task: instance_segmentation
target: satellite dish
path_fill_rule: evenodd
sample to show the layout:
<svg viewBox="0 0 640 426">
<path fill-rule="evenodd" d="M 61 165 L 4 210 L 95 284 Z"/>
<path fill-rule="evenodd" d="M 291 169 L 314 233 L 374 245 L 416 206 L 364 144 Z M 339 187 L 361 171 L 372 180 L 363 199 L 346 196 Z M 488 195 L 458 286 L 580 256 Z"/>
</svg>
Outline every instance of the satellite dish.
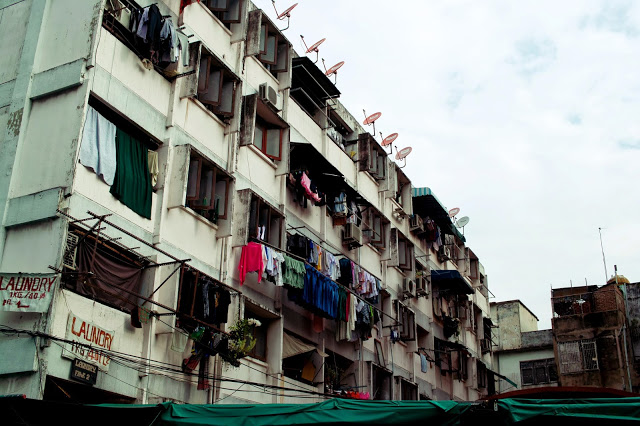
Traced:
<svg viewBox="0 0 640 426">
<path fill-rule="evenodd" d="M 398 133 L 393 133 L 383 139 L 381 144 L 384 148 L 385 147 L 391 144 L 397 139 L 398 135 Z"/>
<path fill-rule="evenodd" d="M 397 160 L 401 160 L 404 159 L 411 153 L 412 149 L 411 147 L 406 147 L 397 152 L 396 157 Z"/>
<path fill-rule="evenodd" d="M 288 18 L 290 17 L 290 13 L 298 4 L 299 3 L 295 3 L 277 16 L 277 17 L 279 20 L 283 20 L 285 17 Z"/>
<path fill-rule="evenodd" d="M 449 210 L 449 217 L 454 217 L 460 212 L 460 208 L 458 208 L 457 207 Z"/>
<path fill-rule="evenodd" d="M 327 38 L 322 38 L 322 39 L 318 41 L 309 47 L 306 51 L 306 53 L 317 52 L 318 52 L 318 48 L 326 39 Z"/>
<path fill-rule="evenodd" d="M 470 219 L 466 216 L 465 216 L 456 221 L 455 227 L 462 228 L 468 224 Z"/>
<path fill-rule="evenodd" d="M 382 115 L 381 112 L 377 112 L 365 118 L 363 124 L 368 125 L 372 124 Z"/>
<path fill-rule="evenodd" d="M 345 62 L 343 61 L 341 61 L 330 68 L 326 71 L 326 75 L 329 76 L 333 74 L 336 74 L 339 69 L 343 66 Z"/>
</svg>

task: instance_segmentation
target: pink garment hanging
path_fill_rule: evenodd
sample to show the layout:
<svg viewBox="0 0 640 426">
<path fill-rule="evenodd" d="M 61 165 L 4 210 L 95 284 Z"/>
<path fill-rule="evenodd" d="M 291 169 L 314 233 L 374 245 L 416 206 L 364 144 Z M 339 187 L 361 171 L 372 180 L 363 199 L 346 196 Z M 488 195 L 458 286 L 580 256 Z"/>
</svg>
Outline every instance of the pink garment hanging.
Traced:
<svg viewBox="0 0 640 426">
<path fill-rule="evenodd" d="M 240 285 L 243 285 L 245 280 L 246 274 L 250 272 L 258 272 L 258 277 L 260 281 L 264 272 L 265 266 L 263 255 L 264 251 L 262 245 L 254 242 L 249 242 L 248 244 L 242 247 L 241 259 L 238 267 L 240 278 Z"/>
<path fill-rule="evenodd" d="M 317 193 L 311 191 L 310 187 L 310 183 L 311 183 L 309 178 L 304 171 L 302 174 L 300 180 L 301 185 L 305 190 L 306 194 L 308 198 L 318 202 L 321 200 Z"/>
</svg>

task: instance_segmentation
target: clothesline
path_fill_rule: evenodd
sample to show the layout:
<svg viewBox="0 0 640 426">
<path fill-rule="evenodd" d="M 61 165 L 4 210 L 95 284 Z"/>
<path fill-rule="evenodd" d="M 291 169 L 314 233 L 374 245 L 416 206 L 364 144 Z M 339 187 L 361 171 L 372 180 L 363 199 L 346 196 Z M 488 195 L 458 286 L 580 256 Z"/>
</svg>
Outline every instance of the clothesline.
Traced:
<svg viewBox="0 0 640 426">
<path fill-rule="evenodd" d="M 400 324 L 397 319 L 387 314 L 369 302 L 365 299 L 358 295 L 346 286 L 335 281 L 330 279 L 330 281 L 347 291 L 361 301 L 377 311 L 382 315 L 389 317 L 393 321 L 394 321 L 396 326 Z M 259 244 L 265 245 L 269 247 L 274 250 L 286 255 L 300 260 L 310 267 L 315 267 L 306 260 L 301 257 L 281 249 L 270 244 L 253 237 L 249 239 Z"/>
<path fill-rule="evenodd" d="M 317 243 L 310 238 L 309 239 L 313 242 L 327 251 L 333 256 L 337 258 L 340 257 L 346 258 L 348 259 L 370 275 L 377 279 L 380 279 L 376 275 L 371 273 L 365 268 L 360 265 L 349 258 L 344 254 L 341 253 L 335 254 L 325 248 L 319 243 Z M 308 238 L 303 234 L 297 231 L 300 227 L 291 228 L 287 229 L 295 231 L 298 234 L 306 238 Z M 336 248 L 326 241 L 321 241 L 326 245 L 332 248 L 337 250 Z M 301 257 L 293 254 L 289 254 L 289 256 L 295 257 L 304 261 L 306 260 Z M 302 226 L 302 228 L 309 229 L 305 226 Z M 256 242 L 261 242 L 260 240 L 256 240 Z"/>
</svg>

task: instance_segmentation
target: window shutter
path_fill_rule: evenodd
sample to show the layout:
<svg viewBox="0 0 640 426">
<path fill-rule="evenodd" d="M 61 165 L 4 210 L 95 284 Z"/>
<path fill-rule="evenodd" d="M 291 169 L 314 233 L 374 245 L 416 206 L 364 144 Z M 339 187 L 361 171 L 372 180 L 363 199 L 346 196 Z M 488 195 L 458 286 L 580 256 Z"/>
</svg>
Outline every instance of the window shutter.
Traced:
<svg viewBox="0 0 640 426">
<path fill-rule="evenodd" d="M 226 10 L 228 6 L 229 0 L 206 0 L 206 5 L 210 10 L 215 11 L 226 11 Z"/>
<path fill-rule="evenodd" d="M 228 5 L 227 6 L 226 11 L 223 12 L 221 21 L 224 23 L 240 23 L 242 14 L 242 0 L 227 0 Z"/>
<path fill-rule="evenodd" d="M 276 64 L 272 68 L 272 72 L 283 72 L 289 70 L 289 55 L 290 47 L 287 42 L 281 43 L 283 42 L 277 44 L 277 57 Z"/>
<path fill-rule="evenodd" d="M 258 9 L 250 12 L 248 16 L 247 31 L 247 37 L 245 45 L 245 56 L 251 56 L 261 54 L 261 30 L 264 28 L 266 32 L 266 28 L 261 25 L 262 11 Z"/>
<path fill-rule="evenodd" d="M 180 206 L 184 206 L 190 161 L 190 145 L 180 145 L 172 148 L 171 159 L 171 167 L 170 178 L 168 184 L 167 204 L 169 209 Z"/>
<path fill-rule="evenodd" d="M 206 89 L 201 91 L 199 84 L 198 98 L 201 102 L 208 105 L 217 106 L 221 103 L 223 80 L 223 73 L 221 69 L 210 69 L 209 72 L 208 85 Z M 208 58 L 209 60 L 212 58 Z M 201 69 L 202 72 L 202 66 Z"/>
<path fill-rule="evenodd" d="M 234 204 L 233 215 L 233 221 L 237 226 L 232 237 L 232 247 L 242 246 L 248 243 L 250 207 L 252 197 L 252 193 L 250 189 L 244 189 L 236 192 L 236 200 Z"/>
<path fill-rule="evenodd" d="M 235 92 L 236 82 L 232 80 L 223 82 L 222 86 L 220 104 L 215 108 L 215 112 L 219 113 L 223 115 L 233 115 L 235 102 Z"/>
<path fill-rule="evenodd" d="M 276 64 L 277 46 L 277 36 L 275 35 L 267 34 L 266 43 L 266 53 L 259 56 L 259 60 L 267 64 L 274 65 Z"/>
<path fill-rule="evenodd" d="M 358 136 L 358 151 L 359 165 L 358 170 L 363 171 L 368 170 L 369 165 L 370 145 L 369 134 L 365 133 Z"/>
<path fill-rule="evenodd" d="M 390 231 L 389 246 L 390 258 L 388 266 L 399 266 L 399 257 L 398 234 L 398 229 L 393 227 Z"/>
<path fill-rule="evenodd" d="M 258 97 L 257 93 L 245 96 L 243 98 L 242 113 L 240 131 L 240 145 L 243 146 L 252 144 L 255 130 L 256 113 Z"/>
</svg>

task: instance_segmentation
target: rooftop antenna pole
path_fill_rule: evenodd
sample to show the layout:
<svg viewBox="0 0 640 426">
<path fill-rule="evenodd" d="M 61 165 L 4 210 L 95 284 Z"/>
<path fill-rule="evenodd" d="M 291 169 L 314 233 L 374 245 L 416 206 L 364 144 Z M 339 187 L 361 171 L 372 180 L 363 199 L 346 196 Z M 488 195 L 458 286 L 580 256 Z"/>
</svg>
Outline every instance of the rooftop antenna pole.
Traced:
<svg viewBox="0 0 640 426">
<path fill-rule="evenodd" d="M 605 272 L 605 284 L 608 279 L 608 276 L 606 264 L 604 250 L 602 241 L 601 230 L 602 228 L 599 227 L 600 240 L 602 253 L 603 259 L 604 268 Z"/>
</svg>

